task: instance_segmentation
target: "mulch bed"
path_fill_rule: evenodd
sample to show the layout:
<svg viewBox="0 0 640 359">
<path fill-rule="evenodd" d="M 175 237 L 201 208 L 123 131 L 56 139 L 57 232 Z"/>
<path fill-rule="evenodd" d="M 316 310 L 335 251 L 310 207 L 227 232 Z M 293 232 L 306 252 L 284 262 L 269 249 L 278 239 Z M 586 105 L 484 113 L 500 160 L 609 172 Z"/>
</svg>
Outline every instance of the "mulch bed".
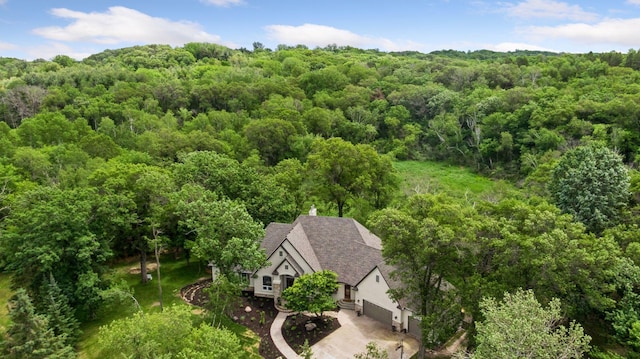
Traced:
<svg viewBox="0 0 640 359">
<path fill-rule="evenodd" d="M 266 359 L 275 359 L 279 357 L 283 357 L 273 342 L 270 335 L 270 329 L 271 325 L 279 311 L 275 308 L 272 298 L 266 298 L 256 297 L 251 293 L 244 292 L 239 304 L 232 310 L 232 319 L 236 322 L 246 327 L 255 333 L 260 337 L 260 341 L 259 352 L 262 357 Z M 248 314 L 244 309 L 248 307 L 252 309 Z M 264 320 L 261 319 L 264 314 Z"/>
<path fill-rule="evenodd" d="M 236 322 L 246 327 L 257 335 L 260 339 L 259 353 L 266 359 L 274 359 L 283 357 L 273 342 L 270 335 L 270 327 L 278 313 L 272 298 L 255 297 L 251 292 L 244 292 L 237 305 L 233 307 L 231 318 Z M 296 352 L 300 353 L 300 348 L 307 339 L 310 346 L 316 343 L 341 326 L 335 318 L 325 317 L 326 321 L 313 317 L 308 317 L 302 314 L 298 314 L 287 317 L 282 332 L 285 339 Z M 181 293 L 184 300 L 194 305 L 201 306 L 208 299 L 202 290 L 210 285 L 211 279 L 197 282 L 182 288 Z M 305 324 L 309 322 L 316 322 L 317 328 L 311 331 L 306 331 Z M 251 312 L 245 312 L 247 307 L 251 308 Z"/>
<path fill-rule="evenodd" d="M 301 354 L 301 348 L 307 340 L 310 347 L 340 327 L 339 321 L 335 318 L 326 316 L 320 318 L 313 316 L 312 317 L 302 314 L 296 314 L 288 317 L 285 322 L 282 328 L 282 332 L 285 340 L 296 353 Z M 308 331 L 305 326 L 307 323 L 312 323 L 316 325 L 315 329 Z"/>
</svg>

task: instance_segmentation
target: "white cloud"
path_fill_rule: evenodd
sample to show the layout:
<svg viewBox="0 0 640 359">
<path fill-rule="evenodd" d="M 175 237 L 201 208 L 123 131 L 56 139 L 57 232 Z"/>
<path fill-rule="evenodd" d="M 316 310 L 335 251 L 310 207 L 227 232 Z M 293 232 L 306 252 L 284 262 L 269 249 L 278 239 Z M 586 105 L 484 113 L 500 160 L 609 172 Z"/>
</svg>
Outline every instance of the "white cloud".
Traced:
<svg viewBox="0 0 640 359">
<path fill-rule="evenodd" d="M 583 21 L 588 22 L 597 20 L 599 18 L 598 14 L 585 11 L 578 5 L 572 5 L 568 3 L 551 0 L 527 0 L 518 4 L 508 3 L 503 3 L 504 10 L 509 16 L 521 18 L 531 18 L 564 19 L 575 21 Z"/>
<path fill-rule="evenodd" d="M 546 51 L 553 52 L 559 52 L 559 51 L 532 44 L 525 43 L 507 42 L 487 46 L 486 48 L 490 50 L 501 52 L 512 52 L 518 50 Z"/>
<path fill-rule="evenodd" d="M 424 46 L 416 42 L 408 41 L 396 42 L 385 38 L 364 36 L 349 31 L 328 26 L 313 24 L 305 24 L 300 26 L 280 25 L 270 25 L 265 28 L 270 38 L 282 44 L 293 45 L 303 44 L 310 47 L 323 47 L 331 44 L 335 44 L 339 46 L 351 46 L 361 48 L 377 48 L 388 51 L 415 50 L 421 50 Z"/>
<path fill-rule="evenodd" d="M 7 0 L 0 0 L 0 5 L 3 5 L 7 3 L 9 1 Z"/>
<path fill-rule="evenodd" d="M 28 55 L 29 55 L 30 59 L 35 59 L 39 58 L 44 59 L 51 59 L 58 55 L 66 55 L 77 60 L 81 60 L 96 52 L 94 51 L 87 51 L 83 52 L 73 48 L 65 44 L 57 42 L 49 42 L 51 43 L 31 47 L 25 50 Z"/>
<path fill-rule="evenodd" d="M 638 39 L 637 34 L 640 33 L 640 18 L 632 19 L 606 19 L 595 24 L 578 23 L 555 26 L 534 26 L 521 30 L 521 32 L 540 39 L 551 38 L 555 38 L 566 39 L 582 43 L 591 44 L 595 44 L 620 45 L 632 47 L 637 47 L 638 43 Z"/>
<path fill-rule="evenodd" d="M 223 7 L 227 7 L 235 5 L 240 5 L 244 3 L 244 1 L 242 0 L 200 0 L 204 3 L 209 4 L 216 6 Z"/>
<path fill-rule="evenodd" d="M 190 42 L 220 42 L 220 37 L 205 32 L 199 24 L 185 21 L 175 21 L 151 16 L 129 8 L 118 6 L 108 8 L 107 12 L 102 13 L 96 12 L 87 13 L 61 8 L 54 8 L 51 12 L 54 16 L 66 19 L 71 19 L 72 23 L 65 27 L 52 26 L 33 29 L 33 33 L 52 40 L 71 42 L 87 42 L 103 44 L 136 43 L 136 44 L 153 43 L 176 45 L 180 45 Z"/>
<path fill-rule="evenodd" d="M 266 29 L 270 37 L 278 41 L 291 45 L 304 44 L 311 47 L 320 46 L 325 46 L 329 44 L 347 45 L 357 47 L 361 47 L 370 41 L 369 39 L 349 31 L 327 26 L 312 24 L 305 24 L 300 26 L 280 25 L 268 25 Z"/>
<path fill-rule="evenodd" d="M 626 3 L 633 5 L 640 5 L 640 0 L 627 0 Z"/>
<path fill-rule="evenodd" d="M 17 48 L 17 45 L 11 43 L 0 41 L 0 51 L 12 50 Z"/>
</svg>

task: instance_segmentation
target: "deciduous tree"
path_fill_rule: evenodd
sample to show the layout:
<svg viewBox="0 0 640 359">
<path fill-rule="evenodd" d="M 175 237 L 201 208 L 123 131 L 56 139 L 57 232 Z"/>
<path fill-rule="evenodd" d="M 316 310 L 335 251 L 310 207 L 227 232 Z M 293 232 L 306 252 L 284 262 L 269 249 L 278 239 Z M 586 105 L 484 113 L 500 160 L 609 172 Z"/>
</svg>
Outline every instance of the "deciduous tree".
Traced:
<svg viewBox="0 0 640 359">
<path fill-rule="evenodd" d="M 293 197 L 282 188 L 277 186 L 272 176 L 260 174 L 253 168 L 228 157 L 214 152 L 206 151 L 188 153 L 180 158 L 181 163 L 176 164 L 174 171 L 176 181 L 179 185 L 190 184 L 195 184 L 217 194 L 219 198 L 225 198 L 241 202 L 246 208 L 251 217 L 263 223 L 268 223 L 276 221 L 292 221 L 295 214 L 295 206 Z"/>
<path fill-rule="evenodd" d="M 374 342 L 369 342 L 366 346 L 366 352 L 362 353 L 359 353 L 354 356 L 355 359 L 388 359 L 388 352 L 380 347 Z"/>
<path fill-rule="evenodd" d="M 54 272 L 58 284 L 65 295 L 81 317 L 86 318 L 96 309 L 100 301 L 99 292 L 104 283 L 101 278 L 105 264 L 111 253 L 108 243 L 91 231 L 96 209 L 96 192 L 88 189 L 61 190 L 56 188 L 37 188 L 22 195 L 13 205 L 11 213 L 6 219 L 6 228 L 0 237 L 0 251 L 8 269 L 13 273 L 12 280 L 15 287 L 23 287 L 33 294 L 39 294 L 49 281 L 49 274 Z M 44 298 L 42 294 L 36 298 Z"/>
<path fill-rule="evenodd" d="M 536 300 L 533 291 L 519 290 L 512 294 L 506 292 L 503 301 L 498 302 L 493 298 L 488 298 L 482 301 L 481 306 L 485 320 L 476 324 L 478 345 L 472 357 L 476 359 L 489 358 L 493 359 L 508 358 L 538 358 L 559 359 L 582 358 L 584 353 L 589 350 L 590 336 L 586 335 L 581 325 L 575 322 L 570 322 L 567 327 L 563 325 L 564 319 L 561 313 L 559 300 L 553 299 L 545 308 Z"/>
<path fill-rule="evenodd" d="M 282 294 L 282 297 L 286 303 L 286 307 L 297 312 L 310 312 L 319 317 L 323 316 L 323 312 L 334 309 L 336 305 L 332 295 L 338 289 L 337 276 L 335 272 L 328 270 L 323 270 L 317 272 L 304 274 L 295 280 L 292 286 L 285 289 Z"/>
<path fill-rule="evenodd" d="M 232 275 L 237 267 L 249 270 L 255 270 L 262 267 L 266 262 L 266 255 L 260 247 L 260 242 L 264 235 L 263 224 L 252 219 L 242 204 L 228 199 L 218 199 L 216 195 L 198 186 L 186 185 L 176 197 L 176 213 L 180 219 L 181 226 L 195 238 L 187 244 L 194 256 L 208 262 L 213 265 L 222 273 L 226 275 Z"/>
<path fill-rule="evenodd" d="M 245 134 L 249 142 L 260 154 L 267 165 L 272 166 L 276 164 L 280 161 L 290 156 L 290 149 L 292 138 L 296 133 L 295 127 L 287 120 L 268 118 L 255 120 L 249 123 L 245 128 Z"/>
<path fill-rule="evenodd" d="M 146 264 L 149 245 L 147 238 L 153 237 L 153 228 L 159 229 L 158 220 L 174 189 L 173 179 L 170 172 L 155 166 L 112 161 L 92 174 L 89 179 L 90 184 L 96 187 L 103 201 L 106 208 L 101 208 L 99 213 L 106 213 L 104 220 L 102 231 L 114 239 L 114 247 L 122 256 L 133 251 L 139 253 L 141 272 L 141 282 L 146 283 L 147 279 Z"/>
<path fill-rule="evenodd" d="M 349 201 L 359 197 L 366 199 L 374 208 L 379 209 L 384 207 L 389 201 L 389 194 L 398 187 L 395 172 L 389 159 L 379 155 L 372 146 L 360 144 L 355 145 L 340 138 L 333 138 L 326 140 L 319 140 L 315 142 L 307 161 L 311 191 L 327 201 L 336 203 L 339 218 L 343 216 L 345 207 Z"/>
<path fill-rule="evenodd" d="M 417 315 L 422 318 L 422 342 L 425 347 L 432 347 L 444 343 L 458 326 L 462 318 L 460 302 L 457 298 L 457 290 L 448 281 L 466 276 L 473 272 L 468 266 L 470 255 L 470 243 L 475 237 L 475 214 L 473 209 L 463 207 L 448 196 L 420 195 L 410 198 L 402 209 L 385 209 L 372 214 L 368 223 L 369 227 L 381 237 L 383 246 L 382 253 L 387 264 L 395 266 L 391 276 L 403 283 L 402 287 L 389 291 L 396 300 L 405 299 L 411 304 Z"/>
<path fill-rule="evenodd" d="M 191 312 L 190 308 L 186 306 L 173 306 L 162 312 L 149 314 L 139 312 L 128 318 L 120 319 L 100 328 L 99 345 L 101 357 L 123 357 L 135 359 L 170 358 L 178 358 L 182 359 L 193 358 L 214 358 L 218 359 L 240 357 L 244 356 L 244 351 L 240 344 L 239 339 L 231 332 L 225 329 L 216 329 L 205 324 L 198 325 L 199 320 Z"/>
<path fill-rule="evenodd" d="M 25 118 L 31 117 L 37 113 L 47 93 L 47 91 L 39 86 L 21 85 L 12 88 L 5 93 L 2 100 L 9 110 L 6 120 L 9 125 L 14 128 L 17 128 Z"/>
</svg>

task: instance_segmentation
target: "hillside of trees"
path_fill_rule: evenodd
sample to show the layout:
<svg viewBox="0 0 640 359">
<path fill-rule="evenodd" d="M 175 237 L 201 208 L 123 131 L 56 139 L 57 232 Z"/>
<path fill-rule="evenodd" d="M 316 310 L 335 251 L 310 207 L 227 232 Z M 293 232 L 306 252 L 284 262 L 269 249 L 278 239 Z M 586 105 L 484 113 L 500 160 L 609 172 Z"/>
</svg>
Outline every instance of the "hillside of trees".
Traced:
<svg viewBox="0 0 640 359">
<path fill-rule="evenodd" d="M 420 283 L 411 283 L 406 295 L 422 300 L 423 327 L 424 345 L 437 346 L 446 340 L 462 310 L 481 321 L 480 303 L 484 297 L 502 298 L 505 292 L 531 289 L 542 304 L 558 298 L 566 318 L 579 322 L 593 338 L 590 355 L 595 358 L 640 357 L 640 177 L 635 169 L 640 159 L 640 52 L 574 54 L 520 51 L 510 53 L 442 51 L 426 54 L 412 52 L 392 53 L 336 46 L 314 49 L 284 46 L 271 50 L 256 42 L 252 51 L 205 43 L 191 43 L 179 48 L 155 44 L 106 51 L 77 62 L 64 54 L 49 60 L 25 61 L 0 57 L 0 271 L 10 273 L 19 297 L 15 300 L 47 320 L 65 358 L 77 339 L 77 323 L 92 321 L 104 298 L 101 293 L 112 285 L 104 276 L 114 259 L 136 256 L 141 264 L 141 281 L 146 281 L 146 263 L 157 249 L 213 263 L 230 275 L 236 267 L 257 268 L 266 260 L 258 248 L 265 224 L 291 221 L 314 204 L 321 214 L 355 217 L 383 238 L 385 258 L 400 265 L 402 279 L 430 277 L 429 282 L 448 280 L 456 291 L 420 293 Z M 478 200 L 446 193 L 402 194 L 393 161 L 430 160 L 466 167 L 491 179 L 508 181 L 518 188 Z M 411 268 L 401 259 L 412 253 Z M 62 314 L 52 317 L 52 305 Z"/>
</svg>

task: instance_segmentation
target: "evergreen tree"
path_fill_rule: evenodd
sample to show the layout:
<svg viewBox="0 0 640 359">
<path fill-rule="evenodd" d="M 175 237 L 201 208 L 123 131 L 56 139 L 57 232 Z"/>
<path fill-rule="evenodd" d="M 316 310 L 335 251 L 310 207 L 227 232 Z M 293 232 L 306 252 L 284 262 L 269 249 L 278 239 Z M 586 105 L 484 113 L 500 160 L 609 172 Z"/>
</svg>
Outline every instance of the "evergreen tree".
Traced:
<svg viewBox="0 0 640 359">
<path fill-rule="evenodd" d="M 62 292 L 52 274 L 50 274 L 49 282 L 46 286 L 44 302 L 44 308 L 43 313 L 46 313 L 49 321 L 49 327 L 53 330 L 55 335 L 64 339 L 65 343 L 72 346 L 76 343 L 81 332 L 78 321 L 76 318 L 73 310 L 69 304 L 68 298 Z"/>
<path fill-rule="evenodd" d="M 9 303 L 9 315 L 11 322 L 8 328 L 6 337 L 2 346 L 2 351 L 5 358 L 14 359 L 21 359 L 25 358 L 34 359 L 44 358 L 51 359 L 62 359 L 75 358 L 76 354 L 71 346 L 66 345 L 63 338 L 56 336 L 54 332 L 49 326 L 48 319 L 44 316 L 36 313 L 33 304 L 26 291 L 22 288 L 17 291 L 15 295 Z"/>
<path fill-rule="evenodd" d="M 553 171 L 549 189 L 555 203 L 563 212 L 571 214 L 576 220 L 582 222 L 588 230 L 594 233 L 600 233 L 605 229 L 611 227 L 617 223 L 620 217 L 621 209 L 627 205 L 629 198 L 629 189 L 630 177 L 620 155 L 605 147 L 595 144 L 578 147 L 566 153 Z"/>
</svg>

